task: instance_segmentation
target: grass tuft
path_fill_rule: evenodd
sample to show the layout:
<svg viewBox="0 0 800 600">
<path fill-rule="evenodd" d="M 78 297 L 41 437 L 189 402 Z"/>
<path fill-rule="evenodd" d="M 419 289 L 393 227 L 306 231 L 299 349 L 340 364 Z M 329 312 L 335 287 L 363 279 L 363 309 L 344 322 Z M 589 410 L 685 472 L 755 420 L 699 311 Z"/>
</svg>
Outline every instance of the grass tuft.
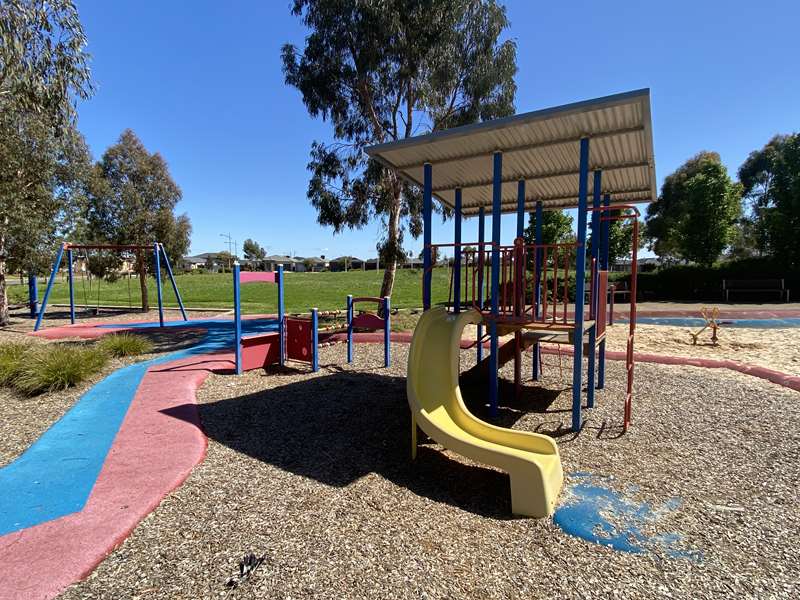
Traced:
<svg viewBox="0 0 800 600">
<path fill-rule="evenodd" d="M 147 339 L 141 336 L 128 333 L 119 333 L 105 336 L 98 342 L 97 347 L 109 356 L 120 358 L 121 357 L 135 356 L 152 352 L 153 350 L 153 344 Z"/>
<path fill-rule="evenodd" d="M 20 392 L 27 395 L 35 395 L 46 392 L 60 390 L 77 385 L 99 372 L 108 360 L 107 354 L 97 347 L 86 347 L 57 344 L 49 344 L 28 350 L 24 353 L 19 370 L 11 381 L 11 385 Z"/>
<path fill-rule="evenodd" d="M 5 386 L 10 385 L 19 373 L 23 362 L 23 358 L 28 349 L 28 345 L 14 342 L 0 344 L 0 386 Z"/>
</svg>

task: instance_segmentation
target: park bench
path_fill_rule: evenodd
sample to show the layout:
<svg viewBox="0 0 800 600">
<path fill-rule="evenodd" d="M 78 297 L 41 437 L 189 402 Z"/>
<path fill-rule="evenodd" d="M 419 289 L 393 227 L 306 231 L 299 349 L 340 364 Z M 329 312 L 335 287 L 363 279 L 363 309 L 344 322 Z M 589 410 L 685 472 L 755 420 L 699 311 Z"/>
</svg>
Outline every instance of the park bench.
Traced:
<svg viewBox="0 0 800 600">
<path fill-rule="evenodd" d="M 615 303 L 619 297 L 623 301 L 629 301 L 631 292 L 628 280 L 620 280 L 610 285 L 608 289 L 609 293 L 609 303 Z"/>
<path fill-rule="evenodd" d="M 730 293 L 770 295 L 777 295 L 780 301 L 789 302 L 790 291 L 785 288 L 785 283 L 783 279 L 757 279 L 752 280 L 734 279 L 725 279 L 722 283 L 723 294 L 725 302 L 729 302 Z"/>
</svg>

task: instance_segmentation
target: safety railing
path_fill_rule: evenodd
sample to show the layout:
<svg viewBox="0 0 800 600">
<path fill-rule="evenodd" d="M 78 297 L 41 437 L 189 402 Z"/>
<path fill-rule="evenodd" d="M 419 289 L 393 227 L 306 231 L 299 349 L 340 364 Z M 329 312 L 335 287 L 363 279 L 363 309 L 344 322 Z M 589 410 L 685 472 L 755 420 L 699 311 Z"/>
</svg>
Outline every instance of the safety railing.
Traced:
<svg viewBox="0 0 800 600">
<path fill-rule="evenodd" d="M 569 322 L 571 314 L 567 311 L 570 304 L 570 269 L 575 260 L 578 243 L 548 244 L 527 244 L 519 237 L 512 246 L 495 245 L 490 242 L 433 244 L 429 247 L 434 256 L 453 253 L 453 257 L 449 259 L 450 272 L 447 305 L 455 309 L 474 308 L 487 315 L 495 314 L 507 322 Z M 492 265 L 496 249 L 499 266 L 496 299 L 492 293 Z"/>
</svg>

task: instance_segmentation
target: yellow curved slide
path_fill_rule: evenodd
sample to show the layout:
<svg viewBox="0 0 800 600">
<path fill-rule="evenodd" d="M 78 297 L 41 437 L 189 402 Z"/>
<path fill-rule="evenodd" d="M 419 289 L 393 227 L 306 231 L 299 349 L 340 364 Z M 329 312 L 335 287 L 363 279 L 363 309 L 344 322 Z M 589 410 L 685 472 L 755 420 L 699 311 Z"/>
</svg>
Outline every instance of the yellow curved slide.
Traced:
<svg viewBox="0 0 800 600">
<path fill-rule="evenodd" d="M 459 386 L 459 359 L 461 335 L 465 326 L 470 323 L 477 324 L 483 320 L 479 312 L 472 310 L 456 315 L 448 314 L 444 308 L 438 307 L 425 312 L 416 326 L 410 350 L 407 377 L 407 393 L 412 416 L 412 435 L 413 453 L 416 454 L 416 426 L 441 445 L 470 459 L 502 469 L 510 475 L 513 513 L 533 517 L 546 517 L 553 512 L 563 480 L 562 468 L 557 446 L 551 438 L 543 435 L 497 427 L 478 419 L 468 411 L 463 401 Z"/>
</svg>

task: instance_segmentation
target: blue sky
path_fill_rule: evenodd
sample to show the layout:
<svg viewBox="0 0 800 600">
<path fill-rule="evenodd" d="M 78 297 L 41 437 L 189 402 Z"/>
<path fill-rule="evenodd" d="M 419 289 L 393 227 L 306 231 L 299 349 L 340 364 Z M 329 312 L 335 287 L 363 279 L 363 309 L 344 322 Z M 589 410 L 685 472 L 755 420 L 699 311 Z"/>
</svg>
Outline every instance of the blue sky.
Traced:
<svg viewBox="0 0 800 600">
<path fill-rule="evenodd" d="M 279 55 L 283 42 L 302 44 L 305 29 L 289 12 L 290 0 L 214 2 L 205 0 L 117 2 L 78 0 L 78 7 L 90 41 L 97 95 L 80 106 L 80 126 L 96 158 L 127 128 L 133 128 L 149 149 L 163 154 L 184 194 L 178 210 L 188 212 L 193 224 L 192 252 L 224 250 L 226 242 L 219 234 L 229 232 L 239 243 L 251 236 L 273 253 L 374 256 L 380 228 L 378 221 L 361 230 L 336 235 L 316 223 L 316 213 L 306 198 L 308 150 L 313 139 L 329 140 L 329 125 L 309 117 L 297 91 L 284 85 Z M 719 152 L 732 175 L 750 151 L 764 145 L 772 135 L 800 130 L 800 78 L 798 74 L 800 3 L 795 0 L 656 2 L 629 0 L 551 2 L 513 0 L 506 2 L 511 25 L 506 35 L 517 42 L 517 111 L 522 112 L 644 87 L 651 88 L 658 181 L 703 148 Z M 434 241 L 451 241 L 453 224 L 436 222 Z M 504 240 L 513 237 L 513 216 L 503 218 Z M 474 220 L 466 221 L 463 239 L 476 238 Z M 422 242 L 407 238 L 407 247 L 418 253 Z"/>
</svg>

